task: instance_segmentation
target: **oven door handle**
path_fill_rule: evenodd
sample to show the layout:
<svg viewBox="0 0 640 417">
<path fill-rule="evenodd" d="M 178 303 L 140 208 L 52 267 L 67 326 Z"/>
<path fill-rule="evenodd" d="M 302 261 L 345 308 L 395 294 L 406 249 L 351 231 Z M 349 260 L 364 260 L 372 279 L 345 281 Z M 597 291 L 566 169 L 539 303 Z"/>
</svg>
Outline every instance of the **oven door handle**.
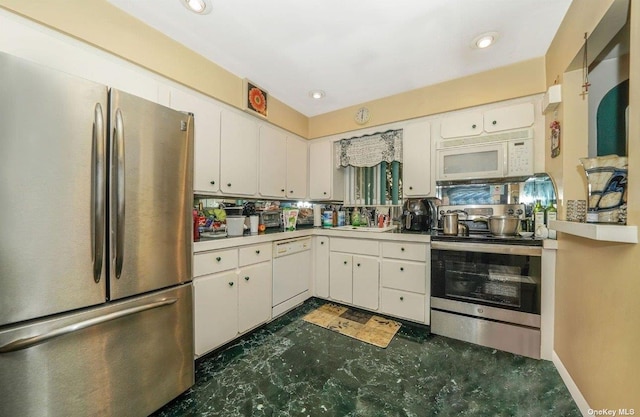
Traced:
<svg viewBox="0 0 640 417">
<path fill-rule="evenodd" d="M 542 256 L 542 248 L 538 247 L 514 245 L 497 244 L 475 243 L 447 242 L 439 241 L 431 241 L 431 248 L 435 250 L 446 250 L 471 252 L 490 253 L 514 255 L 535 256 Z"/>
</svg>

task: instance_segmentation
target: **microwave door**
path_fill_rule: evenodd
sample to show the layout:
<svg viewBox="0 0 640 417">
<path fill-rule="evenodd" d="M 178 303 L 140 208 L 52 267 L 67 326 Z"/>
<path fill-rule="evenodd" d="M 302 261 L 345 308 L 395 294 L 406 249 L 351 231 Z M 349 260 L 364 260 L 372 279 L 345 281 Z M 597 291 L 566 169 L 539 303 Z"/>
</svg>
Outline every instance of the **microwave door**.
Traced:
<svg viewBox="0 0 640 417">
<path fill-rule="evenodd" d="M 504 177 L 506 173 L 507 163 L 505 156 L 505 148 L 504 144 L 493 144 L 489 145 L 482 145 L 451 149 L 440 149 L 437 151 L 438 159 L 438 180 L 468 180 L 486 178 L 495 178 Z"/>
</svg>

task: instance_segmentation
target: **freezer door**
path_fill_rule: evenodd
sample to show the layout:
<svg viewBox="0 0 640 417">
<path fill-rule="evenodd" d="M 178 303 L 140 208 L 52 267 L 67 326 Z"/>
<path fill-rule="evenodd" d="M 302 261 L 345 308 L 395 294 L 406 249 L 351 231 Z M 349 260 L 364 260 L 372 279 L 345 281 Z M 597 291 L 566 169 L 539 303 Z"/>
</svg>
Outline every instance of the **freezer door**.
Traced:
<svg viewBox="0 0 640 417">
<path fill-rule="evenodd" d="M 108 113 L 106 87 L 5 54 L 0 52 L 0 327 L 7 324 L 102 303 L 106 300 L 105 252 L 104 239 L 105 232 L 106 120 Z"/>
<path fill-rule="evenodd" d="M 192 297 L 191 283 L 182 286 L 52 319 L 0 331 L 0 412 L 1 416 L 24 417 L 39 416 L 60 417 L 87 416 L 147 416 L 189 388 L 194 383 L 194 361 Z"/>
<path fill-rule="evenodd" d="M 111 88 L 110 101 L 111 170 L 110 175 L 110 299 L 117 299 L 185 282 L 191 280 L 192 232 L 193 120 L 191 116 Z"/>
</svg>

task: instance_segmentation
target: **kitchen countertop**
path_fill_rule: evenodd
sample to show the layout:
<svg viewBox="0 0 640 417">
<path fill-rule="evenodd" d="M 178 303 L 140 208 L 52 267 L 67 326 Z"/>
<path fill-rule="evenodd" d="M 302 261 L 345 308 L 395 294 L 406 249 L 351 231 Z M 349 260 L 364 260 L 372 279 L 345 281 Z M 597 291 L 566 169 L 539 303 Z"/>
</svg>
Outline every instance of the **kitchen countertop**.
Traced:
<svg viewBox="0 0 640 417">
<path fill-rule="evenodd" d="M 250 235 L 246 234 L 242 236 L 215 238 L 194 242 L 193 247 L 194 253 L 227 248 L 231 247 L 249 245 L 301 237 L 314 236 L 325 236 L 350 238 L 373 239 L 383 241 L 409 241 L 414 242 L 429 243 L 431 239 L 431 234 L 427 232 L 391 231 L 378 233 L 357 231 L 341 230 L 335 230 L 327 228 L 318 228 L 310 226 L 302 226 L 291 232 L 285 232 L 278 229 L 267 229 L 264 233 L 260 233 L 256 235 Z"/>
<path fill-rule="evenodd" d="M 311 236 L 324 236 L 363 239 L 372 239 L 382 241 L 399 241 L 423 243 L 431 243 L 431 232 L 397 231 L 399 230 L 378 233 L 370 232 L 343 230 L 337 230 L 329 228 L 318 228 L 310 226 L 299 226 L 296 231 L 289 232 L 285 232 L 278 229 L 267 229 L 264 233 L 260 233 L 256 235 L 246 235 L 235 237 L 229 237 L 215 238 L 194 242 L 193 247 L 194 253 L 228 248 L 233 247 L 265 243 L 287 239 Z M 545 239 L 542 244 L 543 249 L 557 250 L 558 246 L 557 240 Z"/>
</svg>

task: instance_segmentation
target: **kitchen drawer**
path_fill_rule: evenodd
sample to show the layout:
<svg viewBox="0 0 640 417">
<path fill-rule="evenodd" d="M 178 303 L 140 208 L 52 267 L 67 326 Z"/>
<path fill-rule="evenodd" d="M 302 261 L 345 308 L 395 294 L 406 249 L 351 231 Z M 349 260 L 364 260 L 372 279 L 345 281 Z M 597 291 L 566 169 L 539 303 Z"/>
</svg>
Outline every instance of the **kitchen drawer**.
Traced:
<svg viewBox="0 0 640 417">
<path fill-rule="evenodd" d="M 272 243 L 266 243 L 264 244 L 241 247 L 239 250 L 239 266 L 244 266 L 262 262 L 269 261 L 272 259 Z"/>
<path fill-rule="evenodd" d="M 356 254 L 378 256 L 379 252 L 377 240 L 361 239 L 330 238 L 330 250 L 333 252 L 344 252 L 352 254 Z"/>
<path fill-rule="evenodd" d="M 391 288 L 423 294 L 426 294 L 426 264 L 422 262 L 418 262 L 395 260 L 383 259 L 382 264 L 382 287 Z"/>
<path fill-rule="evenodd" d="M 426 244 L 401 242 L 382 242 L 382 251 L 383 257 L 418 261 L 426 262 L 428 249 Z"/>
<path fill-rule="evenodd" d="M 380 295 L 380 311 L 387 314 L 423 323 L 425 323 L 425 296 L 418 294 L 390 289 L 382 288 Z"/>
<path fill-rule="evenodd" d="M 238 251 L 235 247 L 234 249 L 215 251 L 200 253 L 194 255 L 193 272 L 194 277 L 196 277 L 209 274 L 233 269 L 238 267 Z"/>
</svg>

